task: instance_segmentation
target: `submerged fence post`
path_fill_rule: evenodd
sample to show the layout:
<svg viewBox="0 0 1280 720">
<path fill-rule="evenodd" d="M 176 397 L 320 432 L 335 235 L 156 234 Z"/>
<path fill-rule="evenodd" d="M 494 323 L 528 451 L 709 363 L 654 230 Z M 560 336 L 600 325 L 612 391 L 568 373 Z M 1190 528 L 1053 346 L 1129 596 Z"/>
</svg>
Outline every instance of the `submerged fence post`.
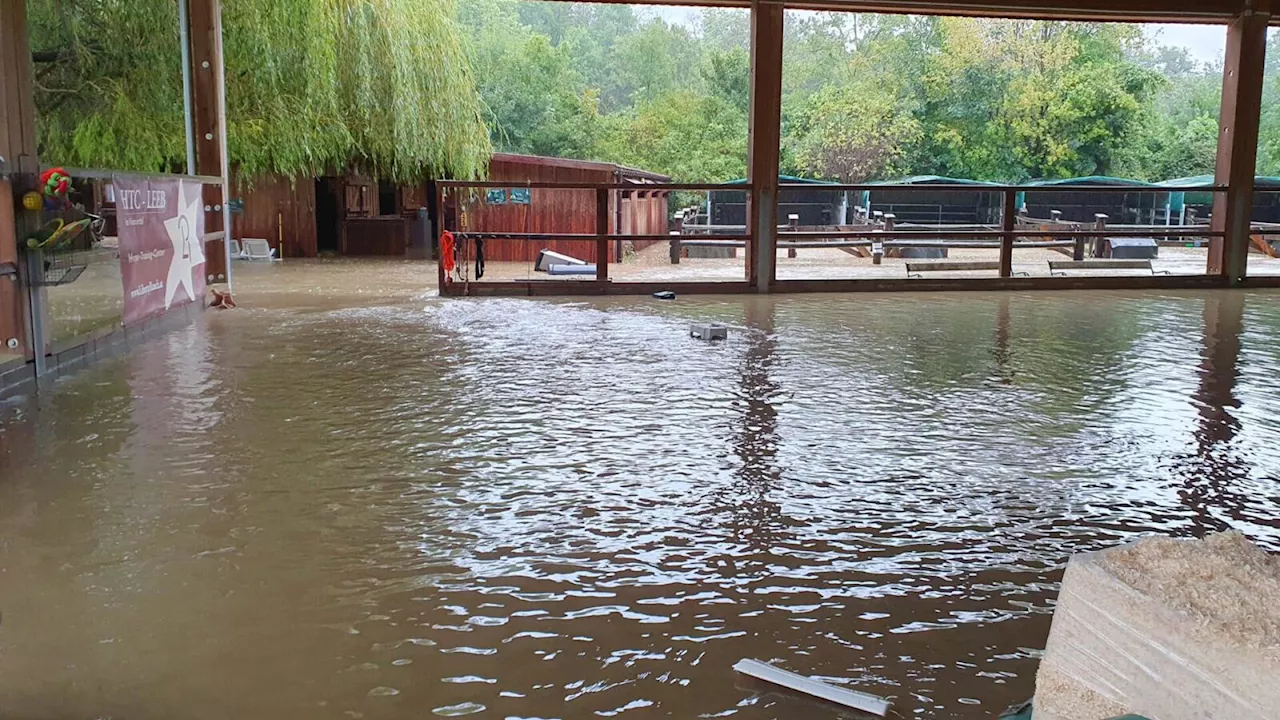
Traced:
<svg viewBox="0 0 1280 720">
<path fill-rule="evenodd" d="M 609 188 L 596 188 L 596 221 L 595 225 L 596 247 L 596 279 L 600 282 L 608 281 L 608 246 L 609 224 Z"/>
<path fill-rule="evenodd" d="M 872 255 L 873 265 L 881 265 L 884 254 L 884 247 L 883 240 L 877 242 L 873 238 L 872 247 Z M 883 216 L 884 220 L 883 231 L 890 232 L 894 231 L 895 218 L 895 214 L 886 214 Z"/>
<path fill-rule="evenodd" d="M 999 267 L 999 276 L 1003 278 L 1012 277 L 1012 256 L 1017 214 L 1016 203 L 1017 194 L 1012 190 L 1006 188 L 1002 195 L 1002 206 Z"/>
<path fill-rule="evenodd" d="M 687 218 L 686 211 L 682 211 L 675 216 L 674 229 L 669 232 L 670 256 L 670 260 L 671 264 L 680 264 L 680 257 L 682 250 L 680 237 L 683 233 L 684 225 Z"/>
</svg>

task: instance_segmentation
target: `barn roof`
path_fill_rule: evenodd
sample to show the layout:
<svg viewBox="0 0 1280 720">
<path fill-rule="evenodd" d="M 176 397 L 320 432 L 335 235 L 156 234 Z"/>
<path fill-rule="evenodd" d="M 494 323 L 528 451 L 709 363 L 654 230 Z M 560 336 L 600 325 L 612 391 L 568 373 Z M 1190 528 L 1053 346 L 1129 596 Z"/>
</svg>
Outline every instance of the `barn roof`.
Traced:
<svg viewBox="0 0 1280 720">
<path fill-rule="evenodd" d="M 590 170 L 616 173 L 623 181 L 638 180 L 657 182 L 670 182 L 670 176 L 646 170 L 606 162 L 513 153 L 497 152 L 492 155 L 491 161 L 513 164 L 523 164 L 583 170 Z"/>
</svg>

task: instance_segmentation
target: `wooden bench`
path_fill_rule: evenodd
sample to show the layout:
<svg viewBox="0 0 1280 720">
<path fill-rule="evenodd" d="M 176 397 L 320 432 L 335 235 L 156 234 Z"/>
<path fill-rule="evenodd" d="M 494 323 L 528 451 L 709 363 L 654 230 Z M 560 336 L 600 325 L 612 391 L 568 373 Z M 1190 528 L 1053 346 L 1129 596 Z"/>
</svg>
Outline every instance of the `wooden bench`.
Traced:
<svg viewBox="0 0 1280 720">
<path fill-rule="evenodd" d="M 1086 259 L 1082 260 L 1047 261 L 1052 275 L 1066 275 L 1068 270 L 1146 270 L 1153 274 L 1169 274 L 1169 271 L 1158 271 L 1153 268 L 1150 260 L 1144 259 Z"/>
<path fill-rule="evenodd" d="M 1001 264 L 997 261 L 933 261 L 929 262 L 909 262 L 905 264 L 908 277 L 922 277 L 922 273 L 929 272 L 962 271 L 980 271 L 999 270 Z M 1014 275 L 1028 275 L 1028 273 L 1021 272 Z"/>
</svg>

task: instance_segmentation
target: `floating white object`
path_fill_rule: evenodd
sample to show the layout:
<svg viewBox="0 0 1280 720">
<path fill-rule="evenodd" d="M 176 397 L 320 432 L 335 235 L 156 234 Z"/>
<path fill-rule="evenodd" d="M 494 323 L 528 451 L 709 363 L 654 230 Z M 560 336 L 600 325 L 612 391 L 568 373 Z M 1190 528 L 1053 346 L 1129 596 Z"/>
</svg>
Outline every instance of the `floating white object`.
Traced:
<svg viewBox="0 0 1280 720">
<path fill-rule="evenodd" d="M 733 665 L 734 670 L 745 675 L 848 707 L 881 716 L 885 716 L 891 704 L 888 700 L 871 694 L 841 688 L 794 673 L 777 668 L 763 662 L 751 659 L 744 659 Z"/>
<path fill-rule="evenodd" d="M 728 327 L 720 324 L 711 323 L 709 324 L 695 324 L 690 327 L 690 336 L 707 341 L 728 339 Z"/>
<path fill-rule="evenodd" d="M 544 249 L 539 252 L 536 260 L 534 270 L 541 272 L 548 272 L 552 265 L 587 265 L 586 261 L 549 250 Z"/>
</svg>

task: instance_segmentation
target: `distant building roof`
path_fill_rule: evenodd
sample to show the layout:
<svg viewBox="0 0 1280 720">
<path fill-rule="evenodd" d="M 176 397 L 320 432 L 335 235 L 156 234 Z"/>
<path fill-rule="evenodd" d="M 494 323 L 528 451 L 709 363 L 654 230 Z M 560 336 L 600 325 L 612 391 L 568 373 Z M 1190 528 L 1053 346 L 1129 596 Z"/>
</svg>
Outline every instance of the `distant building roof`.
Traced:
<svg viewBox="0 0 1280 720">
<path fill-rule="evenodd" d="M 1028 187 L 1059 186 L 1079 186 L 1083 185 L 1098 186 L 1139 187 L 1158 188 L 1162 187 L 1161 185 L 1138 180 L 1106 176 L 1096 176 L 1092 176 L 1058 179 L 1040 179 L 1027 181 L 1021 184 Z"/>
<path fill-rule="evenodd" d="M 832 185 L 837 183 L 829 181 L 779 174 L 777 179 L 781 183 L 791 183 L 821 185 Z M 745 184 L 748 182 L 746 178 L 741 178 L 728 181 L 723 184 Z"/>
<path fill-rule="evenodd" d="M 1199 175 L 1168 180 L 1158 184 L 1161 186 L 1174 189 L 1188 187 L 1207 186 L 1214 186 L 1214 177 L 1210 175 Z M 1254 181 L 1255 188 L 1272 189 L 1280 189 L 1280 177 L 1274 176 L 1255 176 Z"/>
<path fill-rule="evenodd" d="M 622 180 L 640 179 L 656 182 L 669 182 L 671 177 L 663 174 L 606 162 L 499 152 L 492 155 L 491 161 L 515 164 L 522 164 L 585 170 L 592 170 L 617 173 Z"/>
<path fill-rule="evenodd" d="M 984 186 L 997 186 L 997 183 L 958 178 L 954 178 L 936 175 L 917 175 L 904 178 L 880 181 L 875 181 L 869 184 L 886 185 L 906 184 L 911 185 L 944 184 Z"/>
</svg>

